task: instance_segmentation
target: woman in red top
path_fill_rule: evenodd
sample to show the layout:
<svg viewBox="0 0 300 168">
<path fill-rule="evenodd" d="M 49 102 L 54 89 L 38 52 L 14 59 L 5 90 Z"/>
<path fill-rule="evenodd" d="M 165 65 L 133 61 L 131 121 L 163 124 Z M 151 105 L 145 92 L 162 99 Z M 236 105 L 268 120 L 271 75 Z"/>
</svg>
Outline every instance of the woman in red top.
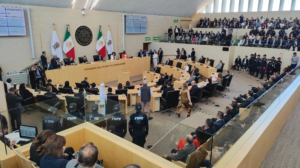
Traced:
<svg viewBox="0 0 300 168">
<path fill-rule="evenodd" d="M 199 148 L 201 144 L 205 143 L 206 139 L 206 135 L 202 127 L 198 127 L 195 132 L 195 135 L 193 135 L 194 139 L 193 142 L 197 150 L 198 146 Z M 177 149 L 178 151 L 182 149 L 186 145 L 185 140 L 183 137 L 182 139 L 180 139 L 177 145 Z"/>
</svg>

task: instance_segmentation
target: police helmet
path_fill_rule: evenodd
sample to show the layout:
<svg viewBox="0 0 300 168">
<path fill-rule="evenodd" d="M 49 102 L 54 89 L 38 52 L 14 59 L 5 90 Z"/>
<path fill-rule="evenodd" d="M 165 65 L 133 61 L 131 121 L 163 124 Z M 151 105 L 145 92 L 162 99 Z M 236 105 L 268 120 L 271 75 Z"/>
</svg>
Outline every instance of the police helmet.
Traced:
<svg viewBox="0 0 300 168">
<path fill-rule="evenodd" d="M 142 105 L 139 103 L 136 104 L 136 109 L 139 110 L 143 109 L 142 108 Z"/>
<path fill-rule="evenodd" d="M 77 106 L 77 104 L 75 103 L 70 103 L 69 108 L 69 109 L 74 110 Z"/>
<path fill-rule="evenodd" d="M 119 104 L 115 104 L 117 105 L 114 105 L 113 110 L 115 112 L 119 112 L 120 111 L 120 107 Z"/>
<path fill-rule="evenodd" d="M 58 109 L 56 108 L 52 106 L 51 105 L 48 109 L 49 112 L 54 112 Z"/>
</svg>

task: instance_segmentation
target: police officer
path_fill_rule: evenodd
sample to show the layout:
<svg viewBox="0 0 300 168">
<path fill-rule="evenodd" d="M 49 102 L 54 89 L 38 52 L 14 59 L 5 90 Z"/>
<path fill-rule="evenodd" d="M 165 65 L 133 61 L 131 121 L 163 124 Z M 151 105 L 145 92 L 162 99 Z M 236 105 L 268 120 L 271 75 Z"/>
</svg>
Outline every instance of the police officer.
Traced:
<svg viewBox="0 0 300 168">
<path fill-rule="evenodd" d="M 261 60 L 261 75 L 260 79 L 263 79 L 264 77 L 265 71 L 265 67 L 266 69 L 267 63 L 266 54 L 264 54 L 262 59 Z"/>
<path fill-rule="evenodd" d="M 94 122 L 92 123 L 102 128 L 105 128 L 106 126 L 106 121 L 104 119 L 104 115 L 103 115 L 99 113 L 98 112 L 98 106 L 99 106 L 98 104 L 94 104 L 93 106 L 92 104 L 92 113 L 88 114 L 87 113 L 86 121 L 90 121 L 94 120 L 99 121 L 101 122 Z"/>
<path fill-rule="evenodd" d="M 136 106 L 136 113 L 132 114 L 129 119 L 129 132 L 133 139 L 132 142 L 137 145 L 143 148 L 146 141 L 146 136 L 147 138 L 149 128 L 148 123 L 148 119 L 146 114 L 141 112 L 142 107 L 140 103 L 137 103 Z"/>
<path fill-rule="evenodd" d="M 79 112 L 77 110 L 77 104 L 75 103 L 70 103 L 69 108 L 69 114 L 70 114 L 77 117 L 81 119 L 83 119 L 83 115 Z"/>
<path fill-rule="evenodd" d="M 249 67 L 249 73 L 247 73 L 251 75 L 253 70 L 253 66 L 254 58 L 252 53 L 251 56 L 249 60 L 249 65 L 248 63 Z"/>
<path fill-rule="evenodd" d="M 107 122 L 107 127 L 114 126 L 115 128 L 115 134 L 119 136 L 120 137 L 124 138 L 127 132 L 127 120 L 125 115 L 120 112 L 120 108 L 119 104 L 115 104 L 113 108 L 114 113 L 112 117 L 113 118 L 108 119 Z"/>
<path fill-rule="evenodd" d="M 270 59 L 268 59 L 267 70 L 267 80 L 269 80 L 270 76 L 271 75 L 272 75 L 274 64 L 273 66 L 273 61 Z"/>
<path fill-rule="evenodd" d="M 260 55 L 258 54 L 255 60 L 255 71 L 256 73 L 255 77 L 258 77 L 259 71 L 260 73 L 261 62 Z"/>
<path fill-rule="evenodd" d="M 279 74 L 281 69 L 281 63 L 282 65 L 281 59 L 282 58 L 278 57 L 274 67 L 275 70 L 273 71 Z"/>
<path fill-rule="evenodd" d="M 265 31 L 263 27 L 259 33 L 259 35 L 263 37 L 265 35 Z"/>
<path fill-rule="evenodd" d="M 48 110 L 51 114 L 48 115 L 43 118 L 42 125 L 43 130 L 49 129 L 50 130 L 51 130 L 56 133 L 62 130 L 62 127 L 59 117 L 55 115 L 57 108 L 56 108 L 52 106 L 51 105 L 48 109 Z"/>
</svg>

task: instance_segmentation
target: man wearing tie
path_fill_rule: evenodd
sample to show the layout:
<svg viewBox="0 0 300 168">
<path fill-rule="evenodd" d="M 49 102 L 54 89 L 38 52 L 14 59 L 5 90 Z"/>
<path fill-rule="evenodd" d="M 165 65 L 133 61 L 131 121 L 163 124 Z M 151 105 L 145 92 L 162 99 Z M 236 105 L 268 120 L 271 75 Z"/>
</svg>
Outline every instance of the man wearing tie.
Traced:
<svg viewBox="0 0 300 168">
<path fill-rule="evenodd" d="M 242 60 L 242 67 L 241 65 L 242 69 L 243 70 L 245 71 L 247 69 L 248 65 L 248 56 L 244 56 L 246 57 Z"/>
<path fill-rule="evenodd" d="M 141 48 L 138 54 L 138 57 L 143 57 L 143 52 Z"/>
<path fill-rule="evenodd" d="M 172 66 L 172 63 L 171 63 L 169 58 L 168 58 L 165 64 L 165 65 L 169 65 Z"/>
<path fill-rule="evenodd" d="M 249 46 L 250 43 L 249 38 L 248 36 L 244 42 L 243 46 Z"/>
<path fill-rule="evenodd" d="M 174 30 L 175 38 L 178 36 L 179 30 L 176 25 Z"/>
<path fill-rule="evenodd" d="M 43 51 L 41 57 L 40 56 L 42 64 L 44 70 L 46 70 L 47 64 L 47 60 L 46 53 L 47 52 Z"/>
<path fill-rule="evenodd" d="M 51 60 L 51 62 L 53 69 L 58 69 L 57 58 L 57 57 L 55 54 Z"/>
<path fill-rule="evenodd" d="M 159 60 L 159 64 L 161 64 L 162 58 L 163 56 L 163 52 L 161 48 L 159 48 L 158 53 Z"/>
<path fill-rule="evenodd" d="M 48 63 L 46 67 L 46 70 L 52 70 L 53 68 L 53 67 L 50 61 L 48 61 Z"/>
</svg>

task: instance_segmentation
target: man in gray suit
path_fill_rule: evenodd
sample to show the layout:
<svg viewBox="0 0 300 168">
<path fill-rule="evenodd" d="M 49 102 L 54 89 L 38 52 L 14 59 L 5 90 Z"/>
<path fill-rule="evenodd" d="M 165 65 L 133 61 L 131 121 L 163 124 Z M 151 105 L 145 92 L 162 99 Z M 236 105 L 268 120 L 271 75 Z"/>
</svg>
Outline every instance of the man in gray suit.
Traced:
<svg viewBox="0 0 300 168">
<path fill-rule="evenodd" d="M 193 142 L 193 137 L 189 134 L 187 134 L 185 140 L 186 144 L 185 147 L 178 151 L 177 151 L 173 149 L 169 155 L 165 155 L 162 157 L 169 160 L 180 161 L 181 161 L 185 163 L 188 156 L 189 155 L 195 151 L 196 150 L 195 146 Z"/>
<path fill-rule="evenodd" d="M 21 124 L 21 112 L 23 112 L 23 108 L 21 104 L 21 101 L 23 101 L 23 99 L 21 95 L 19 94 L 19 90 L 17 90 L 13 87 L 12 87 L 10 88 L 9 89 L 9 93 L 6 94 L 6 99 L 7 105 L 9 112 L 11 120 L 11 122 L 12 130 L 14 131 L 19 129 Z"/>
<path fill-rule="evenodd" d="M 191 75 L 190 79 L 187 80 L 187 84 L 191 84 L 191 82 L 195 80 L 196 76 L 194 73 L 196 72 L 192 72 Z"/>
</svg>

